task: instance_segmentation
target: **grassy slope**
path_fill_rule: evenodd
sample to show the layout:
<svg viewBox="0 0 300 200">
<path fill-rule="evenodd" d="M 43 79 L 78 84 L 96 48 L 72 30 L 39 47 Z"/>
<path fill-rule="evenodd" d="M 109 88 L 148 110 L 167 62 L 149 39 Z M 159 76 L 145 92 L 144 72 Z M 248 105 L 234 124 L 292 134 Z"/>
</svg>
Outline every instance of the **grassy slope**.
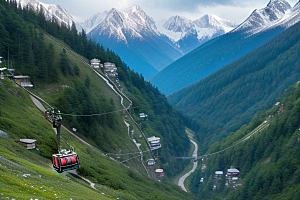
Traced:
<svg viewBox="0 0 300 200">
<path fill-rule="evenodd" d="M 55 199 L 55 194 L 60 198 L 75 198 L 79 196 L 83 198 L 100 199 L 98 198 L 107 199 L 101 196 L 99 191 L 92 190 L 86 183 L 80 183 L 74 178 L 69 179 L 56 173 L 52 168 L 51 164 L 51 160 L 44 158 L 39 154 L 48 154 L 52 145 L 46 146 L 42 143 L 49 141 L 55 143 L 55 135 L 50 124 L 45 120 L 42 114 L 31 102 L 29 96 L 11 81 L 3 80 L 0 89 L 1 93 L 0 105 L 1 105 L 0 129 L 8 133 L 11 139 L 0 138 L 1 145 L 0 148 L 0 168 L 1 174 L 0 189 L 2 197 L 16 198 L 21 197 L 27 199 L 33 198 L 46 199 Z M 35 150 L 30 151 L 22 147 L 12 139 L 28 138 L 37 139 L 37 147 L 40 148 L 40 152 Z M 23 177 L 24 174 L 31 174 L 27 177 Z"/>
</svg>

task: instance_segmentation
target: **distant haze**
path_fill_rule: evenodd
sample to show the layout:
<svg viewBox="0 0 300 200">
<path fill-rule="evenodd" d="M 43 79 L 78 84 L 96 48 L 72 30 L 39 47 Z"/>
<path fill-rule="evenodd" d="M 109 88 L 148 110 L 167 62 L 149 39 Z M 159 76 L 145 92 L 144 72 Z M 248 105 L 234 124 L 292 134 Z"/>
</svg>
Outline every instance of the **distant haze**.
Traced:
<svg viewBox="0 0 300 200">
<path fill-rule="evenodd" d="M 97 13 L 101 13 L 112 8 L 115 8 L 122 11 L 134 5 L 138 5 L 145 11 L 147 15 L 151 17 L 156 21 L 163 19 L 167 19 L 172 16 L 176 15 L 183 16 L 191 20 L 194 20 L 199 18 L 206 14 L 215 15 L 241 24 L 255 9 L 259 9 L 264 7 L 268 4 L 269 0 L 261 1 L 263 0 L 162 0 L 110 0 L 112 1 L 103 0 L 39 0 L 44 3 L 60 5 L 67 9 L 68 12 L 73 15 L 78 22 L 82 22 Z M 299 0 L 287 0 L 291 4 L 292 8 Z"/>
</svg>

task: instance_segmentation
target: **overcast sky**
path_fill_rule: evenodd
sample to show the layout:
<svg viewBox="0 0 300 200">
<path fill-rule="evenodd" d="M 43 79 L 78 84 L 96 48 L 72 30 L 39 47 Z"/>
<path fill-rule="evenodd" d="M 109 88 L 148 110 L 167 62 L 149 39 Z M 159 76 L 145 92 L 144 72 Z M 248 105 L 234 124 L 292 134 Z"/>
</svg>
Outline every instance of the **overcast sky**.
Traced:
<svg viewBox="0 0 300 200">
<path fill-rule="evenodd" d="M 239 23 L 243 22 L 253 11 L 255 9 L 259 9 L 264 7 L 268 4 L 269 0 L 38 0 L 44 3 L 51 4 L 55 4 L 63 6 L 67 11 L 73 15 L 78 22 L 82 22 L 97 13 L 101 13 L 112 8 L 117 8 L 120 12 L 134 5 L 139 5 L 146 13 L 150 17 L 157 21 L 163 19 L 167 19 L 172 16 L 176 15 L 183 16 L 191 20 L 194 20 L 199 18 L 206 14 L 216 15 L 222 18 L 230 20 Z M 299 0 L 287 0 L 291 4 L 292 8 Z"/>
</svg>

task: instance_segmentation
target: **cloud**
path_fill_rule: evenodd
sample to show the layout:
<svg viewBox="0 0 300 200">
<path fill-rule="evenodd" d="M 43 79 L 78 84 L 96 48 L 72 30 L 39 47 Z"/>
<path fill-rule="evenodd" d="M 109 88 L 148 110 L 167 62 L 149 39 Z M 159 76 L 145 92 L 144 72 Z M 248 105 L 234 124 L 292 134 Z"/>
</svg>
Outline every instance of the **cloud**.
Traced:
<svg viewBox="0 0 300 200">
<path fill-rule="evenodd" d="M 229 5 L 233 4 L 236 0 L 154 0 L 146 1 L 134 0 L 136 1 L 131 1 L 131 2 L 146 8 L 154 8 L 162 10 L 170 11 L 183 12 L 197 12 L 199 7 L 212 7 L 218 5 Z"/>
<path fill-rule="evenodd" d="M 268 4 L 269 0 L 109 0 L 111 1 L 105 0 L 38 0 L 45 3 L 61 5 L 65 8 L 74 16 L 77 21 L 83 21 L 88 18 L 97 13 L 114 8 L 122 11 L 134 5 L 138 5 L 150 16 L 157 20 L 169 18 L 171 16 L 180 15 L 190 19 L 195 19 L 199 18 L 205 14 L 214 14 L 218 16 L 238 22 L 242 22 L 256 8 L 263 8 Z M 298 0 L 287 0 L 293 6 Z"/>
</svg>

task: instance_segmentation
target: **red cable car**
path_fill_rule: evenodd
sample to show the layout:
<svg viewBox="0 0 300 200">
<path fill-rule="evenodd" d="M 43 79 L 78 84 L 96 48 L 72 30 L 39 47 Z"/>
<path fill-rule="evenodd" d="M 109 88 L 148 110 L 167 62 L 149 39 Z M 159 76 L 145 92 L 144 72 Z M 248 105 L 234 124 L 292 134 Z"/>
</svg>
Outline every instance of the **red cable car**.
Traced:
<svg viewBox="0 0 300 200">
<path fill-rule="evenodd" d="M 58 173 L 62 173 L 62 172 L 79 168 L 79 160 L 78 156 L 75 152 L 71 151 L 67 151 L 63 149 L 60 154 L 53 154 L 53 167 Z"/>
<path fill-rule="evenodd" d="M 52 155 L 53 159 L 53 167 L 58 173 L 62 173 L 62 172 L 79 168 L 79 160 L 78 155 L 74 152 L 74 148 L 72 146 L 68 144 L 66 140 L 62 138 L 66 143 L 72 150 L 68 150 L 68 151 L 65 149 L 60 150 L 60 138 L 61 138 L 60 134 L 61 122 L 62 118 L 59 110 L 57 116 L 53 109 L 51 119 L 50 121 L 53 123 L 53 127 L 56 128 L 57 138 L 58 150 L 58 154 L 54 154 Z"/>
</svg>

